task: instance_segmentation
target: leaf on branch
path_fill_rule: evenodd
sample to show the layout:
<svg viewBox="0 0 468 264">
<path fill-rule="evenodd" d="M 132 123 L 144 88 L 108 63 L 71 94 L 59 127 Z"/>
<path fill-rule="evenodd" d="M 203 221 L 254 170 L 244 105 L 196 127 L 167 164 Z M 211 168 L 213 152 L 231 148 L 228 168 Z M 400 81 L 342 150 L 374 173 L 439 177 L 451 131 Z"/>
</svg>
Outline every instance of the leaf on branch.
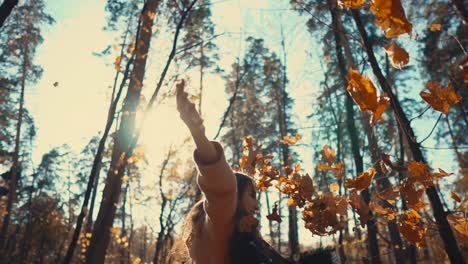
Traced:
<svg viewBox="0 0 468 264">
<path fill-rule="evenodd" d="M 439 82 L 429 81 L 426 86 L 429 92 L 421 91 L 420 96 L 434 109 L 445 114 L 447 114 L 450 107 L 458 103 L 462 98 L 461 96 L 456 94 L 453 90 L 452 84 L 450 82 L 445 90 L 444 90 Z"/>
<path fill-rule="evenodd" d="M 282 140 L 279 141 L 283 144 L 290 145 L 295 145 L 298 141 L 299 140 L 303 137 L 301 136 L 303 135 L 297 134 L 294 136 L 284 136 Z"/>
<path fill-rule="evenodd" d="M 395 68 L 400 70 L 409 63 L 409 56 L 408 52 L 399 46 L 395 41 L 391 41 L 391 42 L 383 47 L 389 58 L 392 66 Z"/>
<path fill-rule="evenodd" d="M 364 6 L 365 4 L 365 0 L 339 0 L 338 3 L 339 6 L 343 8 L 359 8 Z"/>
<path fill-rule="evenodd" d="M 357 70 L 351 69 L 348 75 L 348 85 L 347 90 L 352 98 L 358 105 L 361 111 L 370 111 L 372 115 L 371 125 L 375 125 L 389 104 L 389 98 L 385 96 L 381 96 L 377 100 L 377 93 L 376 89 L 374 85 L 370 79 L 366 77 L 361 75 Z"/>
<path fill-rule="evenodd" d="M 358 191 L 362 191 L 368 188 L 374 175 L 376 174 L 376 170 L 374 168 L 370 168 L 370 169 L 364 172 L 355 179 L 347 179 L 345 185 L 348 188 L 354 188 Z"/>
<path fill-rule="evenodd" d="M 400 219 L 399 229 L 404 238 L 408 241 L 415 244 L 419 248 L 423 247 L 425 243 L 425 238 L 427 230 L 423 226 L 422 220 L 420 215 L 415 210 L 411 209 L 404 212 Z"/>
<path fill-rule="evenodd" d="M 266 216 L 268 220 L 273 221 L 277 221 L 275 222 L 281 223 L 282 220 L 278 213 L 278 205 L 276 202 L 273 209 L 272 208 L 272 213 Z"/>
<path fill-rule="evenodd" d="M 405 33 L 412 34 L 412 25 L 407 19 L 403 8 L 400 0 L 373 0 L 370 8 L 376 19 L 376 23 L 384 32 L 384 33 L 387 38 L 395 37 Z"/>
</svg>

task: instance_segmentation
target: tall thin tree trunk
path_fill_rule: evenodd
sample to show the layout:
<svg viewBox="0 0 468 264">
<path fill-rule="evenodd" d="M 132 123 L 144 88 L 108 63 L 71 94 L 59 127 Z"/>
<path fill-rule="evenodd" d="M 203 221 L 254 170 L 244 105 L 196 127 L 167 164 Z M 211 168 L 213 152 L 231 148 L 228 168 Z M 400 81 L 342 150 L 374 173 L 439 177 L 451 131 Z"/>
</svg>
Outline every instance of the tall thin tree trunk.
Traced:
<svg viewBox="0 0 468 264">
<path fill-rule="evenodd" d="M 10 170 L 11 174 L 9 183 L 9 187 L 8 198 L 6 208 L 6 213 L 3 220 L 2 228 L 0 234 L 0 249 L 5 248 L 6 250 L 6 243 L 8 235 L 8 231 L 12 213 L 13 206 L 16 200 L 17 183 L 19 179 L 20 169 L 19 159 L 21 138 L 21 131 L 23 119 L 24 111 L 25 92 L 26 80 L 28 73 L 29 52 L 29 48 L 27 43 L 25 43 L 23 49 L 22 73 L 21 74 L 21 87 L 19 104 L 18 117 L 16 128 L 15 145 L 13 155 L 13 159 L 12 166 Z"/>
<path fill-rule="evenodd" d="M 4 23 L 7 18 L 11 13 L 13 9 L 18 3 L 20 1 L 16 0 L 4 0 L 1 6 L 0 7 L 0 28 L 2 27 Z"/>
<path fill-rule="evenodd" d="M 368 38 L 367 33 L 363 24 L 358 10 L 351 10 L 353 18 L 359 31 L 365 47 L 372 70 L 382 88 L 390 98 L 391 105 L 394 111 L 399 124 L 407 137 L 407 141 L 412 152 L 413 156 L 416 161 L 426 163 L 425 159 L 420 147 L 419 143 L 415 142 L 415 135 L 407 117 L 382 72 L 373 51 L 373 47 Z M 430 187 L 426 189 L 426 193 L 429 199 L 434 215 L 440 235 L 444 243 L 445 250 L 450 259 L 451 263 L 465 263 L 452 230 L 448 222 L 446 213 L 435 187 Z"/>
<path fill-rule="evenodd" d="M 332 0 L 328 0 L 330 11 L 332 16 L 336 50 L 338 61 L 338 66 L 342 80 L 346 88 L 348 82 L 346 78 L 347 74 L 346 67 L 347 64 L 343 57 L 342 48 L 344 47 L 349 67 L 353 67 L 353 61 L 352 56 L 349 50 L 349 45 L 345 42 L 344 31 L 343 27 L 341 25 L 341 21 L 337 7 L 336 1 Z M 346 108 L 348 133 L 350 134 L 350 140 L 356 168 L 356 174 L 358 175 L 363 172 L 363 159 L 359 149 L 359 138 L 354 121 L 354 113 L 353 102 L 349 94 L 346 92 Z M 369 210 L 370 217 L 366 224 L 367 225 L 368 233 L 367 246 L 369 259 L 371 263 L 381 263 L 379 251 L 377 235 L 378 231 L 375 221 L 372 217 L 372 212 Z M 366 189 L 360 193 L 366 203 L 369 204 L 370 200 L 370 195 L 369 190 Z"/>
<path fill-rule="evenodd" d="M 122 112 L 124 113 L 121 118 L 112 153 L 111 163 L 106 180 L 99 212 L 94 226 L 89 248 L 86 253 L 86 263 L 104 263 L 107 248 L 110 238 L 110 230 L 113 224 L 116 209 L 115 204 L 118 202 L 121 191 L 122 179 L 128 159 L 132 152 L 135 129 L 135 117 L 140 98 L 145 73 L 145 69 L 152 33 L 153 21 L 160 2 L 159 0 L 150 0 L 145 3 L 140 19 L 142 29 L 139 33 L 136 42 L 135 60 L 126 97 L 124 101 Z"/>
</svg>

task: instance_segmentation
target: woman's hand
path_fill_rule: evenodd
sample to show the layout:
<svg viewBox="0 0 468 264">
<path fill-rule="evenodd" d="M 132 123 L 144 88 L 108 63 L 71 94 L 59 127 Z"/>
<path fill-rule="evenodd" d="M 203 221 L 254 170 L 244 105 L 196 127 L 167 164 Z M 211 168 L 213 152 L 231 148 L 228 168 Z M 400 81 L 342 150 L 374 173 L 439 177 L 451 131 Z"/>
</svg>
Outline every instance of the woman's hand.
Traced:
<svg viewBox="0 0 468 264">
<path fill-rule="evenodd" d="M 187 92 L 185 92 L 185 80 L 181 80 L 176 86 L 177 109 L 178 109 L 181 118 L 187 126 L 192 133 L 204 133 L 205 127 L 204 129 L 203 121 L 195 107 L 195 104 L 189 101 Z"/>
</svg>

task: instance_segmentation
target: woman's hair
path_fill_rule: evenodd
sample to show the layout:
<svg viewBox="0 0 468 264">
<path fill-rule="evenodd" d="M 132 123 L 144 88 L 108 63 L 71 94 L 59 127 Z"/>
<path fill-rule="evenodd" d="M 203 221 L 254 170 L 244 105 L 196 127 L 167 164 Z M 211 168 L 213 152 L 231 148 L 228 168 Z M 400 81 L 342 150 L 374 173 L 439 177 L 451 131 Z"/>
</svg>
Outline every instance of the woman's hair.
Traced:
<svg viewBox="0 0 468 264">
<path fill-rule="evenodd" d="M 182 233 L 179 240 L 175 242 L 170 254 L 171 263 L 190 263 L 189 248 L 192 244 L 193 238 L 197 236 L 201 230 L 206 213 L 203 205 L 205 197 L 202 197 L 199 201 L 195 203 L 188 213 L 184 221 L 182 228 Z M 254 182 L 252 178 L 242 173 L 234 172 L 237 184 L 237 207 L 234 218 L 235 222 L 235 229 L 233 237 L 230 244 L 230 251 L 231 259 L 235 259 L 239 250 L 236 245 L 243 240 L 244 236 L 239 234 L 239 223 L 241 219 L 245 214 L 242 208 L 241 198 L 249 186 L 254 186 Z M 232 264 L 237 263 L 234 260 Z"/>
</svg>

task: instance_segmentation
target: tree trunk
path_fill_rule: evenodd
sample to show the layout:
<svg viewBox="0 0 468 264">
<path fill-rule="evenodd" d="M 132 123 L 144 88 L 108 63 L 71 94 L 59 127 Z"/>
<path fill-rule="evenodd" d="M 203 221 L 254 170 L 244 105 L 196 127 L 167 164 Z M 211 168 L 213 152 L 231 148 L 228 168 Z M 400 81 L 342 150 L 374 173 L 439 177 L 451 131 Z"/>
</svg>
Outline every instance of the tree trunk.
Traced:
<svg viewBox="0 0 468 264">
<path fill-rule="evenodd" d="M 334 36 L 338 61 L 338 66 L 342 80 L 346 88 L 348 83 L 347 78 L 346 63 L 343 57 L 342 51 L 342 47 L 344 47 L 349 67 L 353 67 L 353 61 L 352 56 L 349 50 L 349 46 L 345 40 L 344 33 L 344 29 L 341 25 L 341 22 L 337 7 L 336 1 L 332 0 L 328 0 L 330 11 L 332 16 Z M 357 176 L 363 172 L 363 159 L 359 149 L 359 138 L 354 121 L 354 112 L 352 99 L 348 93 L 346 93 L 346 103 L 347 125 L 351 143 L 356 169 Z M 367 243 L 369 259 L 371 263 L 381 263 L 377 235 L 378 232 L 376 223 L 372 216 L 372 212 L 369 210 L 370 217 L 366 224 L 368 231 L 368 236 Z M 360 193 L 366 203 L 369 204 L 370 200 L 370 194 L 368 188 Z"/>
<path fill-rule="evenodd" d="M 10 168 L 11 175 L 9 183 L 9 187 L 8 198 L 6 208 L 6 213 L 3 220 L 2 228 L 0 234 L 0 249 L 5 248 L 6 250 L 6 243 L 8 235 L 8 230 L 11 218 L 12 211 L 14 203 L 16 199 L 17 184 L 19 179 L 20 169 L 19 159 L 21 135 L 21 129 L 23 120 L 24 110 L 24 103 L 26 80 L 28 72 L 29 52 L 29 48 L 27 43 L 25 43 L 23 48 L 23 58 L 22 67 L 21 86 L 20 97 L 18 115 L 18 121 L 16 127 L 15 146 L 13 154 L 13 160 L 11 170 Z"/>
<path fill-rule="evenodd" d="M 144 78 L 146 62 L 150 44 L 154 15 L 157 11 L 160 1 L 156 0 L 149 0 L 145 5 L 141 14 L 140 19 L 142 29 L 139 33 L 136 42 L 135 60 L 126 97 L 124 101 L 121 120 L 113 148 L 112 154 L 111 163 L 106 180 L 99 212 L 93 230 L 90 245 L 86 254 L 86 263 L 104 263 L 107 248 L 110 238 L 110 233 L 115 215 L 116 205 L 118 202 L 121 191 L 122 179 L 128 159 L 133 149 L 133 142 L 135 130 L 135 117 L 140 98 L 141 91 Z"/>
<path fill-rule="evenodd" d="M 4 23 L 7 18 L 11 13 L 13 9 L 18 3 L 20 1 L 16 0 L 4 0 L 1 6 L 0 7 L 0 28 L 2 27 Z"/>
<path fill-rule="evenodd" d="M 386 79 L 382 73 L 374 54 L 372 45 L 369 40 L 358 10 L 352 10 L 352 15 L 363 41 L 374 75 L 376 76 L 381 87 L 390 98 L 390 102 L 400 126 L 405 133 L 409 146 L 416 161 L 426 163 L 425 159 L 421 150 L 419 143 L 415 142 L 415 137 L 414 132 L 403 110 Z M 465 263 L 452 230 L 447 220 L 447 216 L 435 187 L 430 187 L 425 190 L 431 204 L 439 233 L 444 243 L 445 250 L 450 259 L 451 263 Z"/>
</svg>

